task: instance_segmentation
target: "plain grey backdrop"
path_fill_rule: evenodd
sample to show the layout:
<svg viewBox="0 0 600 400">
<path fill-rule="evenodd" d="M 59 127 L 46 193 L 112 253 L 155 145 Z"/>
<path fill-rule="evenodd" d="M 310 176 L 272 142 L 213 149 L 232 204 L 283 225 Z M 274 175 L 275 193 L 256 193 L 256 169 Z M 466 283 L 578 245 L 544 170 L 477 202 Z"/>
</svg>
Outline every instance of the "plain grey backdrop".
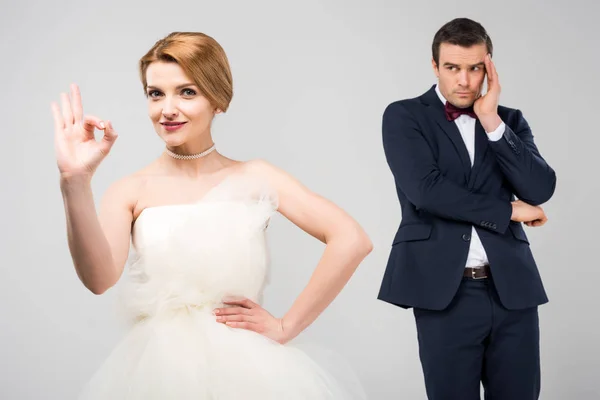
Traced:
<svg viewBox="0 0 600 400">
<path fill-rule="evenodd" d="M 0 20 L 2 155 L 0 310 L 0 399 L 72 399 L 123 334 L 113 311 L 114 291 L 96 297 L 85 290 L 76 277 L 67 248 L 64 215 L 53 148 L 53 125 L 49 104 L 74 81 L 81 86 L 85 112 L 112 120 L 120 138 L 92 181 L 97 200 L 111 182 L 144 166 L 164 149 L 146 115 L 146 102 L 137 73 L 137 60 L 160 38 L 172 31 L 202 31 L 216 38 L 226 50 L 233 70 L 235 95 L 228 113 L 217 118 L 213 135 L 221 153 L 237 159 L 263 158 L 291 173 L 309 187 L 337 203 L 357 219 L 369 233 L 376 247 L 335 302 L 302 336 L 302 341 L 328 347 L 346 359 L 362 380 L 371 399 L 425 399 L 413 313 L 375 300 L 400 215 L 393 179 L 385 161 L 381 140 L 381 115 L 387 104 L 398 99 L 421 95 L 436 81 L 430 66 L 432 36 L 444 22 L 463 15 L 483 23 L 496 46 L 494 57 L 502 87 L 501 104 L 521 109 L 532 128 L 538 148 L 557 172 L 558 184 L 554 198 L 544 206 L 550 220 L 543 228 L 526 228 L 551 301 L 541 308 L 542 400 L 600 399 L 598 290 L 600 276 L 598 258 L 598 125 L 600 84 L 598 76 L 599 6 L 597 1 L 435 1 L 211 1 L 2 1 Z M 266 309 L 281 316 L 306 284 L 324 246 L 279 216 L 269 227 L 273 261 L 272 283 L 266 293 Z"/>
</svg>

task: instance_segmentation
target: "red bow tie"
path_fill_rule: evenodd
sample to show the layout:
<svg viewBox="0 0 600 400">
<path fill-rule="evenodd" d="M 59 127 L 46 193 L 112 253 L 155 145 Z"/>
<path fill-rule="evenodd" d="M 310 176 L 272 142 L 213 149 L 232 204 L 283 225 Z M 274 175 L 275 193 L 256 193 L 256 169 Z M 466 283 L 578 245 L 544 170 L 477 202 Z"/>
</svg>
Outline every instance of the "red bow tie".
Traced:
<svg viewBox="0 0 600 400">
<path fill-rule="evenodd" d="M 446 117 L 449 121 L 453 121 L 461 115 L 465 114 L 470 116 L 474 118 L 477 118 L 472 106 L 468 108 L 459 108 L 455 106 L 448 102 L 446 102 L 445 107 L 445 111 Z"/>
</svg>

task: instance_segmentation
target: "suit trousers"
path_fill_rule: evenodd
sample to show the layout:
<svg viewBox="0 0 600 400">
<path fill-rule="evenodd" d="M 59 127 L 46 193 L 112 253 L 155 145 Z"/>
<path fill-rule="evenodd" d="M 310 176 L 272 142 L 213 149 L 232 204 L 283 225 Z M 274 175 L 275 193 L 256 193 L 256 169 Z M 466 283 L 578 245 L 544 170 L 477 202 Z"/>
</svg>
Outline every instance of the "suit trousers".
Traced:
<svg viewBox="0 0 600 400">
<path fill-rule="evenodd" d="M 448 307 L 442 311 L 417 308 L 413 310 L 416 321 L 420 359 L 423 371 L 428 400 L 473 400 L 480 399 L 481 384 L 484 388 L 485 400 L 537 400 L 540 392 L 540 364 L 538 307 L 515 310 L 506 309 L 500 302 L 491 277 L 481 279 L 463 278 L 457 293 Z"/>
</svg>

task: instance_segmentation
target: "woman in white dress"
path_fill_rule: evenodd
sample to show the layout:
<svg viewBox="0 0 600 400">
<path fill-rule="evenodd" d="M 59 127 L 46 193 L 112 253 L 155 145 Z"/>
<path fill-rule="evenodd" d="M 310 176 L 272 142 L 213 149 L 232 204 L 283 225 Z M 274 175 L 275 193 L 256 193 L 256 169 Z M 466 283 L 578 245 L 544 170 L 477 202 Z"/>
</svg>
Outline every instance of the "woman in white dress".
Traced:
<svg viewBox="0 0 600 400">
<path fill-rule="evenodd" d="M 215 114 L 227 111 L 233 92 L 229 62 L 220 44 L 205 34 L 178 32 L 159 40 L 140 61 L 140 74 L 148 102 L 149 115 L 159 137 L 165 142 L 165 152 L 147 167 L 110 185 L 96 211 L 91 188 L 92 175 L 118 138 L 110 121 L 84 114 L 78 86 L 71 85 L 70 96 L 62 92 L 60 105 L 52 102 L 57 160 L 66 216 L 69 248 L 79 280 L 93 293 L 102 294 L 119 282 L 121 307 L 131 319 L 130 329 L 83 389 L 80 399 L 128 400 L 171 399 L 185 400 L 356 399 L 365 397 L 357 387 L 352 389 L 301 351 L 286 344 L 310 325 L 337 296 L 362 260 L 371 252 L 371 241 L 356 221 L 333 203 L 312 192 L 287 173 L 263 160 L 235 161 L 217 153 L 211 134 L 211 124 Z M 276 211 L 327 246 L 307 285 L 282 319 L 274 317 L 260 305 L 269 259 L 264 235 L 270 218 Z M 98 142 L 94 137 L 95 128 L 105 133 Z"/>
</svg>

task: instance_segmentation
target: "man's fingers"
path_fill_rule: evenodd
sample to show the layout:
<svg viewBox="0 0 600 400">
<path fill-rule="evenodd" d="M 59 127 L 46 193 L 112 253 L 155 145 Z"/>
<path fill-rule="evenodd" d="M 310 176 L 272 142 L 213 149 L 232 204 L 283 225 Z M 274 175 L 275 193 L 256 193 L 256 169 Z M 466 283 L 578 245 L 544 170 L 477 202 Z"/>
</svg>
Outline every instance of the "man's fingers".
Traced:
<svg viewBox="0 0 600 400">
<path fill-rule="evenodd" d="M 548 220 L 548 218 L 544 216 L 544 217 L 534 220 L 525 222 L 525 225 L 531 227 L 539 227 L 544 225 Z"/>
<path fill-rule="evenodd" d="M 497 71 L 493 62 L 490 55 L 488 54 L 486 58 L 486 64 L 485 62 L 488 81 L 488 91 L 492 89 L 498 90 L 500 89 L 499 80 L 498 76 Z"/>
</svg>

